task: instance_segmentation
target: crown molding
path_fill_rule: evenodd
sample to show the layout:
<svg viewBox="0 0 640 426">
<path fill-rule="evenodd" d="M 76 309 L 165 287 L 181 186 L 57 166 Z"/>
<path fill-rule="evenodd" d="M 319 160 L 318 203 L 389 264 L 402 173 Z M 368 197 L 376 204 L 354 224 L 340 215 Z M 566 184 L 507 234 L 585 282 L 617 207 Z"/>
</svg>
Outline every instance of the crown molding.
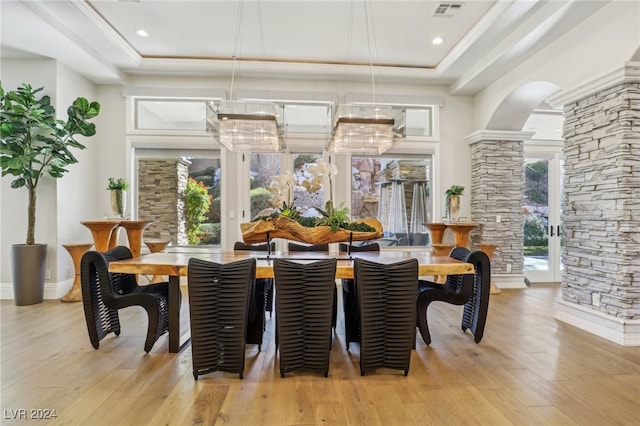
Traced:
<svg viewBox="0 0 640 426">
<path fill-rule="evenodd" d="M 555 93 L 546 100 L 554 109 L 580 100 L 609 88 L 623 83 L 636 82 L 640 82 L 640 62 L 626 62 L 624 66 L 606 74 L 589 82 L 567 90 L 562 90 Z"/>
<path fill-rule="evenodd" d="M 495 141 L 523 141 L 531 139 L 535 132 L 514 131 L 498 130 L 479 130 L 466 136 L 465 141 L 470 145 L 482 141 L 494 140 Z"/>
</svg>

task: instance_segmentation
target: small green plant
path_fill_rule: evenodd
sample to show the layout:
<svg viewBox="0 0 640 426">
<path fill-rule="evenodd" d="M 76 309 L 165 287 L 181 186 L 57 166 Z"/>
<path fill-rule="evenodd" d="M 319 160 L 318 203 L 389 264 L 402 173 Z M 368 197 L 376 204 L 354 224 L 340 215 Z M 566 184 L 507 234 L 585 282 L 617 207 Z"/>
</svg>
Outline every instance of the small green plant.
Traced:
<svg viewBox="0 0 640 426">
<path fill-rule="evenodd" d="M 333 232 L 337 232 L 339 228 L 344 228 L 349 221 L 349 209 L 345 207 L 335 208 L 332 201 L 330 200 L 326 202 L 324 210 L 317 208 L 322 216 L 316 220 L 316 226 L 330 226 L 332 231 Z"/>
<path fill-rule="evenodd" d="M 453 185 L 448 189 L 447 189 L 445 193 L 446 193 L 447 197 L 458 195 L 464 195 L 463 193 L 465 188 L 463 187 L 465 186 L 457 185 Z"/>
<path fill-rule="evenodd" d="M 458 185 L 453 185 L 448 189 L 446 190 L 445 195 L 446 193 L 445 208 L 445 214 L 449 219 L 451 215 L 451 197 L 463 195 L 464 190 L 464 186 Z"/>
<path fill-rule="evenodd" d="M 202 182 L 196 181 L 192 178 L 189 178 L 185 191 L 186 203 L 187 235 L 187 242 L 194 245 L 199 243 L 205 235 L 200 225 L 204 222 L 212 202 L 212 196 L 208 194 L 207 189 Z"/>
<path fill-rule="evenodd" d="M 108 177 L 108 190 L 121 190 L 125 191 L 129 189 L 129 184 L 124 178 L 120 178 L 116 179 L 112 177 Z"/>
</svg>

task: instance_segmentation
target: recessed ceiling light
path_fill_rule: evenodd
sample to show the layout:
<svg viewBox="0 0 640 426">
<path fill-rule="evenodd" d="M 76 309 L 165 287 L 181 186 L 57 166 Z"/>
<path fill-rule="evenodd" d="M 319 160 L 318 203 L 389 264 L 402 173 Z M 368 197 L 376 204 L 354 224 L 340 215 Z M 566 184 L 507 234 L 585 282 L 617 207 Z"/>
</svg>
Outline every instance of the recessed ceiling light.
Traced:
<svg viewBox="0 0 640 426">
<path fill-rule="evenodd" d="M 137 31 L 136 29 L 136 34 L 142 37 L 147 37 L 149 35 L 147 31 L 143 29 L 138 29 Z"/>
<path fill-rule="evenodd" d="M 432 41 L 432 42 L 434 45 L 438 45 L 442 43 L 443 43 L 443 39 L 440 37 L 435 37 Z"/>
</svg>

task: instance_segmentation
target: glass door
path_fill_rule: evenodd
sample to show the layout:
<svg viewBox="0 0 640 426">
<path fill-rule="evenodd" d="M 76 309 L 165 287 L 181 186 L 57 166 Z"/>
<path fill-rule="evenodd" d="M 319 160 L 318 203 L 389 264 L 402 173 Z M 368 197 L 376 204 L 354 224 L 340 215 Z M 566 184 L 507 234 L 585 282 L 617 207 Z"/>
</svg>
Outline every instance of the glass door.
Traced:
<svg viewBox="0 0 640 426">
<path fill-rule="evenodd" d="M 524 228 L 524 268 L 526 278 L 531 282 L 556 282 L 560 281 L 562 266 L 561 258 L 563 246 L 563 230 L 561 204 L 563 165 L 560 155 L 556 153 L 548 157 L 529 157 L 525 159 L 525 175 L 524 202 L 523 211 L 525 215 Z"/>
</svg>

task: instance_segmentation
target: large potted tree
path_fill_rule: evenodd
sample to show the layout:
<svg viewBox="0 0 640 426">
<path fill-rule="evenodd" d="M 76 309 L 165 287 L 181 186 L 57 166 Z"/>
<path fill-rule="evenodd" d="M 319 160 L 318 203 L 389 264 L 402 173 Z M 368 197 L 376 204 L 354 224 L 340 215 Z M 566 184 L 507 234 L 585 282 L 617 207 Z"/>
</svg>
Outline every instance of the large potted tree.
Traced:
<svg viewBox="0 0 640 426">
<path fill-rule="evenodd" d="M 70 148 L 83 149 L 87 148 L 75 138 L 79 136 L 90 137 L 96 133 L 95 124 L 87 121 L 99 115 L 100 105 L 96 102 L 89 102 L 84 98 L 79 97 L 67 109 L 67 121 L 56 119 L 56 112 L 48 95 L 38 97 L 43 88 L 34 89 L 28 84 L 22 84 L 17 90 L 5 92 L 0 82 L 0 165 L 3 177 L 9 175 L 15 178 L 11 183 L 12 188 L 26 188 L 28 192 L 28 224 L 25 244 L 12 244 L 12 267 L 15 304 L 20 306 L 41 303 L 43 299 L 47 248 L 47 244 L 35 244 L 36 206 L 36 192 L 38 185 L 46 174 L 54 178 L 60 178 L 68 171 L 65 167 L 78 162 Z"/>
</svg>

